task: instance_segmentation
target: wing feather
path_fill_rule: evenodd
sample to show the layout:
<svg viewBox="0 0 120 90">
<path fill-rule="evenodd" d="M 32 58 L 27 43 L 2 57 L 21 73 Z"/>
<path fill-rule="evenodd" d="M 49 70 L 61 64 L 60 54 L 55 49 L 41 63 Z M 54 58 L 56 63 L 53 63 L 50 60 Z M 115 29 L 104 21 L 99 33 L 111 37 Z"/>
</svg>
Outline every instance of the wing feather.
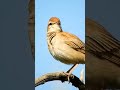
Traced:
<svg viewBox="0 0 120 90">
<path fill-rule="evenodd" d="M 86 34 L 87 32 L 86 37 L 86 50 L 87 50 L 96 56 L 100 58 L 102 58 L 102 60 L 105 59 L 113 63 L 118 65 L 119 67 L 120 65 L 120 41 L 119 41 L 113 37 L 110 33 L 107 32 L 105 28 L 104 28 L 100 25 L 96 23 L 96 22 L 89 19 L 87 19 L 86 22 Z"/>
<path fill-rule="evenodd" d="M 69 33 L 64 32 L 61 34 L 65 39 L 66 37 L 66 39 L 65 43 L 75 50 L 85 54 L 85 48 L 84 44 L 78 37 L 74 35 Z M 68 36 L 68 34 L 69 34 L 69 35 Z"/>
</svg>

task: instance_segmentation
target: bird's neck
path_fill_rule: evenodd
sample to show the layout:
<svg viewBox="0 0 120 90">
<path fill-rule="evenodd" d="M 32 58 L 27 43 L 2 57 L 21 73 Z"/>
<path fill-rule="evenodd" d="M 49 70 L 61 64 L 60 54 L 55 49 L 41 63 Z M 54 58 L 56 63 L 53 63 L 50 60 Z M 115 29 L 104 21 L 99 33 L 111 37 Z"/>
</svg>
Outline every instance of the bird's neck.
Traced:
<svg viewBox="0 0 120 90">
<path fill-rule="evenodd" d="M 62 30 L 61 26 L 54 24 L 56 25 L 50 26 L 46 29 L 49 29 L 46 31 L 51 32 L 57 32 L 55 33 L 60 32 L 62 32 Z"/>
<path fill-rule="evenodd" d="M 49 28 L 48 32 L 46 33 L 56 32 L 54 33 L 62 32 L 62 29 L 60 28 Z"/>
</svg>

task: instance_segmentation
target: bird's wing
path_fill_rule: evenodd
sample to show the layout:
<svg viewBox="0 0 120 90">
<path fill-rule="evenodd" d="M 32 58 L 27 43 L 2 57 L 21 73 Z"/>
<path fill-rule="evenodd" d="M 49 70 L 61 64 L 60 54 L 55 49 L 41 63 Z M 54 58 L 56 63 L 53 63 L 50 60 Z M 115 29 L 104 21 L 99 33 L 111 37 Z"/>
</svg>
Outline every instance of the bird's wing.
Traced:
<svg viewBox="0 0 120 90">
<path fill-rule="evenodd" d="M 65 39 L 66 37 L 65 42 L 65 44 L 69 45 L 69 46 L 75 50 L 85 54 L 85 48 L 84 44 L 78 37 L 74 35 L 69 33 L 64 32 L 61 34 Z"/>
<path fill-rule="evenodd" d="M 91 20 L 87 19 L 86 22 L 86 34 L 87 32 L 86 37 L 86 50 L 91 52 L 93 54 L 97 56 L 98 57 L 111 61 L 113 63 L 118 64 L 116 65 L 120 66 L 120 41 L 116 40 L 112 35 L 105 30 L 106 29 L 102 27 L 102 26 Z"/>
</svg>

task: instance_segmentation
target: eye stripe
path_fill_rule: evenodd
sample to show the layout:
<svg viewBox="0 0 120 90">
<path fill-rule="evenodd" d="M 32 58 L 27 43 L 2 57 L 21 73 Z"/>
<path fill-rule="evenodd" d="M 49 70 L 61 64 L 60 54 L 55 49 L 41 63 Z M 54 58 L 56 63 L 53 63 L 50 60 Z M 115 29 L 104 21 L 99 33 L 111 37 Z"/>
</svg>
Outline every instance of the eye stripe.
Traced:
<svg viewBox="0 0 120 90">
<path fill-rule="evenodd" d="M 50 23 L 47 25 L 52 25 L 57 23 Z M 57 24 L 60 25 L 61 25 L 59 21 Z"/>
</svg>

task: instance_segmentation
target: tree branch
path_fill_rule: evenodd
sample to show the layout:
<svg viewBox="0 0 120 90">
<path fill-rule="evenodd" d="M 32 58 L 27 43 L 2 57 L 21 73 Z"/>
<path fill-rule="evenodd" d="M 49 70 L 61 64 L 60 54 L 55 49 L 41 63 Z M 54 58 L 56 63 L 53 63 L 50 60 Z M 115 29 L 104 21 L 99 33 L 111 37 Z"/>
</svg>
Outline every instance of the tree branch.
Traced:
<svg viewBox="0 0 120 90">
<path fill-rule="evenodd" d="M 56 72 L 54 73 L 49 73 L 42 76 L 41 76 L 35 80 L 35 87 L 36 87 L 50 81 L 59 80 L 62 82 L 68 81 L 67 75 L 63 72 Z M 70 82 L 72 83 L 72 85 L 78 88 L 80 89 L 78 90 L 85 90 L 85 85 L 81 82 L 79 78 L 72 74 L 71 76 L 70 74 L 69 80 L 70 78 Z"/>
</svg>

